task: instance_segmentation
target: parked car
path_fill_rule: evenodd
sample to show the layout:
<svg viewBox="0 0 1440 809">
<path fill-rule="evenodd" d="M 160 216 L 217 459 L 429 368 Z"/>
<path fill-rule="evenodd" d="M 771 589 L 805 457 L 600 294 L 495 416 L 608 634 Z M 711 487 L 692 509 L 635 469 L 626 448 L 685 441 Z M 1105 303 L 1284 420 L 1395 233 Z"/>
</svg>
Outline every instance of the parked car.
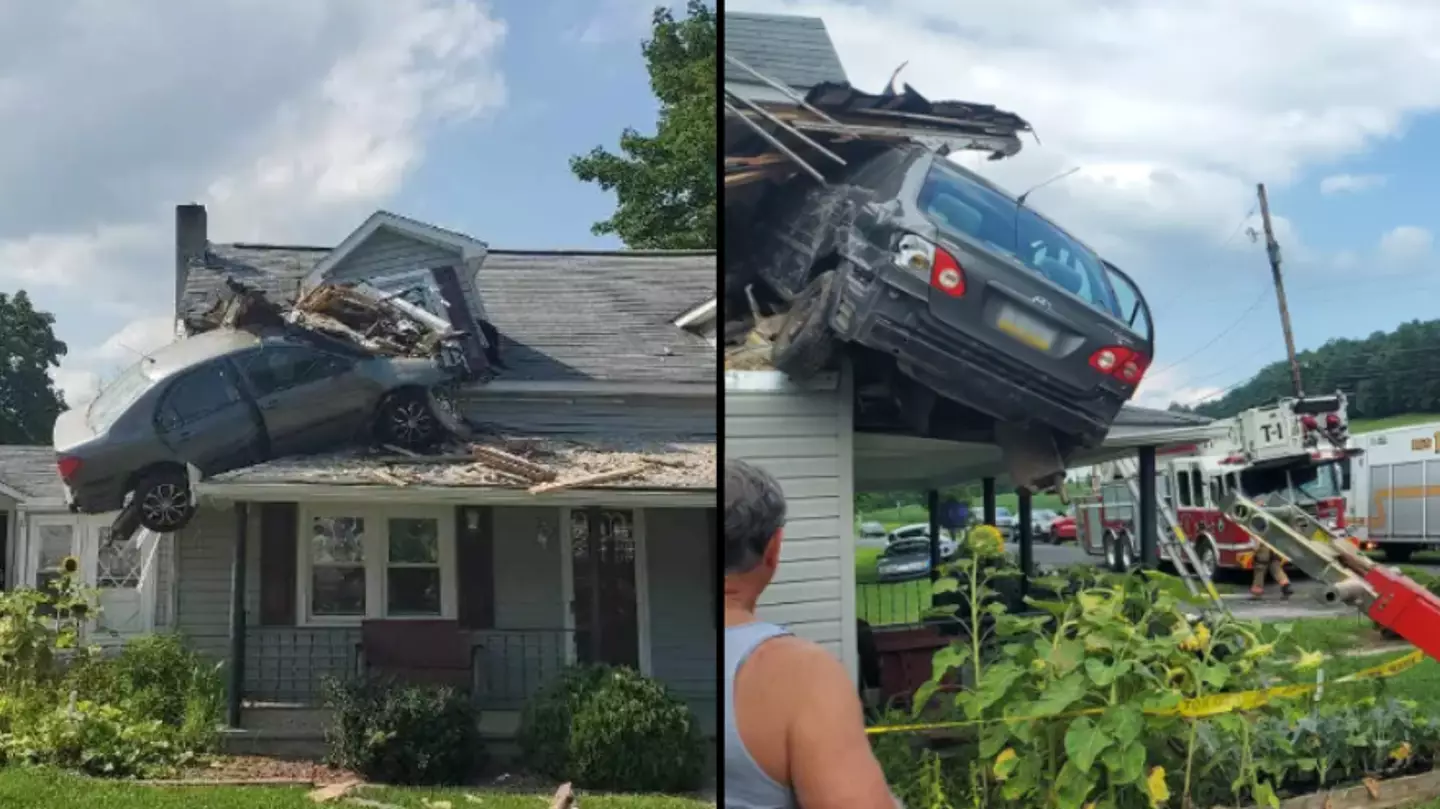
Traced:
<svg viewBox="0 0 1440 809">
<path fill-rule="evenodd" d="M 1041 538 L 1046 537 L 1049 533 L 1051 525 L 1055 519 L 1061 516 L 1058 512 L 1048 509 L 1036 509 L 1032 511 L 1031 519 L 1032 525 L 1032 536 Z"/>
<path fill-rule="evenodd" d="M 880 582 L 896 582 L 928 577 L 931 569 L 930 549 L 928 538 L 900 540 L 889 545 L 882 553 L 877 562 L 877 577 Z"/>
<path fill-rule="evenodd" d="M 1016 517 L 1005 507 L 1001 506 L 997 506 L 996 511 L 996 519 L 995 526 L 1007 540 L 1011 539 L 1015 533 Z"/>
<path fill-rule="evenodd" d="M 1154 355 L 1150 308 L 1134 281 L 1082 242 L 999 187 L 928 148 L 909 144 L 876 151 L 853 161 L 830 184 L 792 180 L 771 196 L 745 251 L 732 263 L 758 278 L 787 308 L 773 345 L 773 366 L 801 380 L 825 369 L 841 343 L 870 350 L 851 354 L 882 358 L 919 386 L 893 386 L 913 429 L 930 437 L 995 441 L 1003 451 L 1017 484 L 1043 489 L 1064 484 L 1064 461 L 1079 447 L 1099 446 L 1123 404 L 1133 396 Z"/>
<path fill-rule="evenodd" d="M 865 522 L 860 524 L 858 535 L 861 540 L 883 540 L 887 538 L 887 533 L 882 523 L 873 522 Z"/>
<path fill-rule="evenodd" d="M 225 329 L 200 334 L 172 343 L 137 362 L 104 388 L 90 406 L 61 413 L 52 436 L 70 510 L 93 514 L 121 510 L 111 531 L 118 538 L 130 537 L 138 525 L 157 532 L 173 532 L 185 526 L 195 512 L 190 482 L 284 456 L 318 452 L 360 437 L 410 449 L 422 448 L 445 437 L 451 414 L 432 396 L 432 388 L 446 380 L 446 372 L 432 359 L 379 357 L 341 342 L 317 344 L 294 335 L 261 337 L 251 332 Z"/>
<path fill-rule="evenodd" d="M 1075 517 L 1068 515 L 1062 515 L 1052 522 L 1047 537 L 1051 543 L 1059 543 L 1067 541 L 1075 541 L 1077 537 Z"/>
<path fill-rule="evenodd" d="M 887 544 L 892 545 L 897 542 L 913 540 L 924 540 L 928 545 L 930 533 L 928 524 L 912 524 L 895 529 L 887 534 L 886 538 Z M 954 558 L 958 552 L 959 545 L 952 533 L 942 527 L 940 539 L 941 560 L 949 560 Z"/>
</svg>

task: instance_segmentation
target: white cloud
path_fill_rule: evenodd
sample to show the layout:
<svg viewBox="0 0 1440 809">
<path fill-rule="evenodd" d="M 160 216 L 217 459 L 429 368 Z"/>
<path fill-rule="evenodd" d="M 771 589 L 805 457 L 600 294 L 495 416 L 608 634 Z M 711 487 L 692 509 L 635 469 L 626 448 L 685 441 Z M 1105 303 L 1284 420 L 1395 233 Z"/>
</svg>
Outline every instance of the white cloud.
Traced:
<svg viewBox="0 0 1440 809">
<path fill-rule="evenodd" d="M 1319 186 L 1321 193 L 1328 195 L 1359 192 L 1382 187 L 1388 179 L 1383 175 L 1371 174 L 1338 174 L 1327 176 L 1321 179 Z"/>
<path fill-rule="evenodd" d="M 1183 366 L 1170 368 L 1160 368 L 1146 375 L 1138 389 L 1133 401 L 1140 406 L 1163 409 L 1173 403 L 1188 406 L 1192 406 L 1221 395 L 1225 389 L 1212 385 L 1201 385 L 1189 381 Z"/>
<path fill-rule="evenodd" d="M 86 405 L 96 397 L 100 384 L 100 377 L 96 372 L 85 370 L 71 370 L 62 368 L 52 370 L 51 376 L 56 386 L 62 394 L 66 405 L 72 409 L 77 409 Z"/>
<path fill-rule="evenodd" d="M 1405 225 L 1396 227 L 1382 235 L 1379 244 L 1379 253 L 1381 258 L 1396 264 L 1410 264 L 1430 254 L 1433 243 L 1433 233 L 1422 227 Z"/>
<path fill-rule="evenodd" d="M 441 126 L 493 112 L 504 106 L 507 94 L 497 57 L 507 29 L 483 0 L 226 0 L 177 6 L 158 0 L 116 4 L 62 0 L 44 4 L 10 4 L 0 15 L 0 118 L 26 122 L 0 131 L 0 289 L 26 287 L 41 306 L 57 314 L 57 333 L 72 347 L 55 379 L 77 396 L 128 355 L 121 345 L 144 351 L 173 306 L 173 205 L 196 200 L 209 206 L 212 237 L 218 240 L 336 240 L 395 193 L 423 158 L 427 141 Z"/>
</svg>

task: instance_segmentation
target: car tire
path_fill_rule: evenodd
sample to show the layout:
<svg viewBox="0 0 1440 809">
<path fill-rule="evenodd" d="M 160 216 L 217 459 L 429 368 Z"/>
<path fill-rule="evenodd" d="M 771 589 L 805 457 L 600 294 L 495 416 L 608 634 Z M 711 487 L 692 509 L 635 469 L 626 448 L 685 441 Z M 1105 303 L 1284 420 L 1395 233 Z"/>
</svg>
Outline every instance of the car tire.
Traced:
<svg viewBox="0 0 1440 809">
<path fill-rule="evenodd" d="M 1416 549 L 1413 545 L 1393 544 L 1387 544 L 1382 547 L 1384 556 L 1387 562 L 1398 564 L 1403 564 L 1409 562 Z"/>
<path fill-rule="evenodd" d="M 196 511 L 188 478 L 182 470 L 163 470 L 146 475 L 136 484 L 132 504 L 138 512 L 139 526 L 158 533 L 173 533 L 182 529 L 190 522 Z"/>
<path fill-rule="evenodd" d="M 772 363 L 776 369 L 798 380 L 804 380 L 814 376 L 828 365 L 834 353 L 836 340 L 829 324 L 829 313 L 832 303 L 832 290 L 836 273 L 831 271 L 821 274 L 812 280 L 795 300 L 786 316 L 772 345 Z"/>
<path fill-rule="evenodd" d="M 424 449 L 435 445 L 445 433 L 431 403 L 431 397 L 426 393 L 418 391 L 402 391 L 389 396 L 380 406 L 377 416 L 376 433 L 381 442 L 395 445 L 408 450 Z"/>
<path fill-rule="evenodd" d="M 1219 570 L 1219 561 L 1218 552 L 1212 540 L 1207 536 L 1202 535 L 1195 544 L 1196 557 L 1202 567 L 1200 572 L 1205 579 L 1213 581 Z"/>
<path fill-rule="evenodd" d="M 1114 535 L 1108 532 L 1102 537 L 1102 547 L 1105 565 L 1111 572 L 1119 572 L 1119 567 L 1120 563 L 1118 551 L 1118 544 Z"/>
<path fill-rule="evenodd" d="M 1136 555 L 1133 540 L 1128 534 L 1121 534 L 1116 538 L 1117 554 L 1117 566 L 1113 572 L 1123 574 L 1130 572 L 1135 566 Z"/>
</svg>

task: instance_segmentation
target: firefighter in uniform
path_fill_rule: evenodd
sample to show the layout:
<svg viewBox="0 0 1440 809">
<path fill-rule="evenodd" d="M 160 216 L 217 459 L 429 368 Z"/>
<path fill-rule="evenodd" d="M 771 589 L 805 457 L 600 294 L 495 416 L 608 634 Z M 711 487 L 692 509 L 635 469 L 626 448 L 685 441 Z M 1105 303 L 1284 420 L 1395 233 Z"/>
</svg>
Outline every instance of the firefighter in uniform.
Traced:
<svg viewBox="0 0 1440 809">
<path fill-rule="evenodd" d="M 1252 598 L 1261 599 L 1265 594 L 1267 572 L 1280 586 L 1282 598 L 1287 599 L 1292 595 L 1292 586 L 1282 566 L 1285 560 L 1265 545 L 1259 544 L 1253 558 L 1253 580 L 1251 590 Z"/>
</svg>

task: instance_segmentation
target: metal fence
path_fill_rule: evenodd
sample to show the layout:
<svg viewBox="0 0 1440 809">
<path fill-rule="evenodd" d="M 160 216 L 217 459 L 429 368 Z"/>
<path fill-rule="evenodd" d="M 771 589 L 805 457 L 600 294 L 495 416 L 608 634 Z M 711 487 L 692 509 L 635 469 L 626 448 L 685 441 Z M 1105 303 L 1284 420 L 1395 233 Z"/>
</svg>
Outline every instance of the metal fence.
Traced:
<svg viewBox="0 0 1440 809">
<path fill-rule="evenodd" d="M 518 710 L 533 693 L 559 674 L 571 661 L 574 631 L 562 630 L 488 630 L 473 632 L 472 663 L 472 694 L 481 709 L 500 710 Z"/>
</svg>

